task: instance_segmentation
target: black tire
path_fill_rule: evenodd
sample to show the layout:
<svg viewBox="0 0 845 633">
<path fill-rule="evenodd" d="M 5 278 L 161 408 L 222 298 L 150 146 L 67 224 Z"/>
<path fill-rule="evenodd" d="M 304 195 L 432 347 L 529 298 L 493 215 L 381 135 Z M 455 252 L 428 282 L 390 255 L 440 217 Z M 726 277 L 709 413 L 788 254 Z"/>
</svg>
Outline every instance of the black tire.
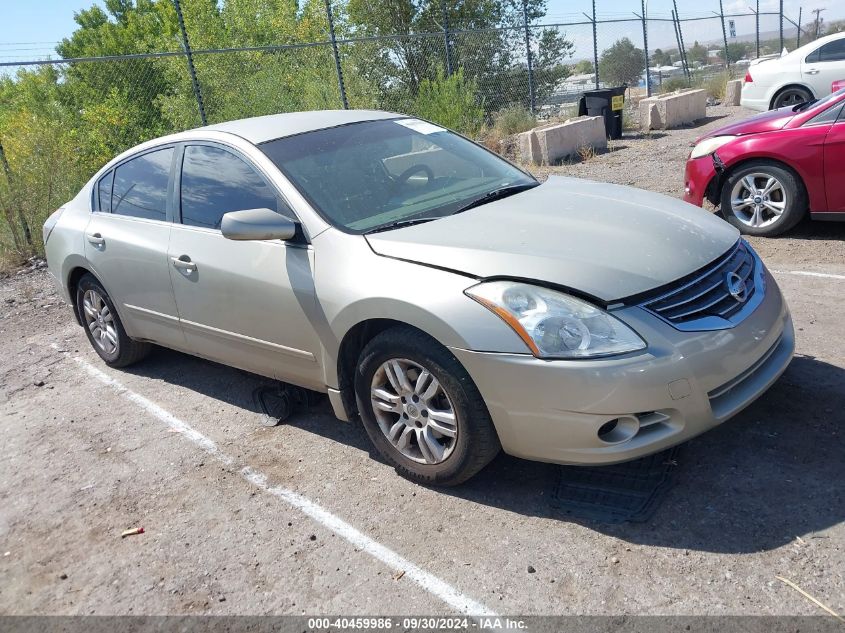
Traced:
<svg viewBox="0 0 845 633">
<path fill-rule="evenodd" d="M 151 348 L 150 344 L 133 340 L 127 335 L 113 303 L 104 287 L 94 276 L 89 273 L 82 276 L 78 282 L 76 294 L 76 307 L 85 332 L 92 347 L 108 366 L 118 368 L 130 365 L 144 358 L 149 352 Z M 84 306 L 85 296 L 87 291 L 92 291 L 99 296 L 107 307 L 111 316 L 116 343 L 115 350 L 108 350 L 95 340 Z"/>
<path fill-rule="evenodd" d="M 365 429 L 378 452 L 401 475 L 415 482 L 427 485 L 454 486 L 462 483 L 477 473 L 497 455 L 501 447 L 485 403 L 470 376 L 451 352 L 431 337 L 418 330 L 407 327 L 396 327 L 382 332 L 371 340 L 361 353 L 355 373 L 355 388 L 359 412 Z M 407 457 L 389 441 L 377 421 L 371 400 L 370 391 L 373 378 L 383 363 L 391 359 L 406 359 L 418 364 L 430 372 L 439 383 L 451 403 L 456 419 L 457 434 L 450 454 L 440 463 L 424 464 Z"/>
<path fill-rule="evenodd" d="M 764 160 L 749 161 L 730 174 L 723 185 L 721 195 L 721 211 L 724 218 L 744 234 L 770 237 L 782 234 L 795 226 L 806 214 L 808 207 L 807 194 L 803 184 L 794 172 L 775 162 Z M 734 211 L 731 202 L 734 189 L 745 177 L 756 175 L 775 178 L 782 187 L 785 198 L 785 206 L 779 218 L 764 226 L 755 227 L 750 225 L 748 215 L 752 213 L 752 208 Z M 762 212 L 768 217 L 772 213 L 764 208 Z M 761 176 L 757 181 L 764 184 Z"/>
<path fill-rule="evenodd" d="M 798 86 L 790 86 L 781 90 L 772 100 L 771 109 L 776 109 L 788 106 L 794 106 L 812 100 L 813 96 L 808 89 Z"/>
</svg>

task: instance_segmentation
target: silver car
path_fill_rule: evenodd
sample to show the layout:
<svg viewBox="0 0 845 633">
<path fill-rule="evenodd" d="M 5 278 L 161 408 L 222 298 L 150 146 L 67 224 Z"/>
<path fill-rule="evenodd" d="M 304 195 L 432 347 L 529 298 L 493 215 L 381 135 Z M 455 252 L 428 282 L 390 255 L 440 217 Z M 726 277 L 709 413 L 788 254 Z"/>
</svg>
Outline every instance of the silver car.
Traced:
<svg viewBox="0 0 845 633">
<path fill-rule="evenodd" d="M 421 483 L 459 484 L 483 468 L 500 450 L 522 458 L 568 464 L 603 464 L 633 459 L 682 442 L 730 418 L 760 396 L 783 373 L 795 350 L 792 320 L 776 283 L 756 254 L 732 226 L 693 205 L 638 189 L 554 176 L 543 183 L 471 141 L 426 121 L 377 111 L 332 111 L 274 115 L 225 123 L 156 139 L 129 150 L 104 166 L 74 199 L 50 217 L 43 229 L 49 269 L 95 350 L 110 367 L 122 367 L 141 359 L 155 343 L 326 394 L 340 420 L 360 418 L 379 453 L 400 473 Z"/>
</svg>

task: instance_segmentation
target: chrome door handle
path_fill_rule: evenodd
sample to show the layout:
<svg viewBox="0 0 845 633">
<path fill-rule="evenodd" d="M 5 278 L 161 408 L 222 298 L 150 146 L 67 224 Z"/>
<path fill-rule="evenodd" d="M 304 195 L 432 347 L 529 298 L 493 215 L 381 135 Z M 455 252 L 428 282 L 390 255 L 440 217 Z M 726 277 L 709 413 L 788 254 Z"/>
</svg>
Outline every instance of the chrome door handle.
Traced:
<svg viewBox="0 0 845 633">
<path fill-rule="evenodd" d="M 176 268 L 190 272 L 196 269 L 196 264 L 190 260 L 190 259 L 187 255 L 183 255 L 179 257 L 171 257 L 171 261 Z"/>
<path fill-rule="evenodd" d="M 91 234 L 87 234 L 87 238 L 90 243 L 96 245 L 103 245 L 105 242 L 105 240 L 99 232 Z"/>
<path fill-rule="evenodd" d="M 814 75 L 819 74 L 820 71 L 817 69 L 809 69 L 807 72 L 808 75 Z"/>
</svg>

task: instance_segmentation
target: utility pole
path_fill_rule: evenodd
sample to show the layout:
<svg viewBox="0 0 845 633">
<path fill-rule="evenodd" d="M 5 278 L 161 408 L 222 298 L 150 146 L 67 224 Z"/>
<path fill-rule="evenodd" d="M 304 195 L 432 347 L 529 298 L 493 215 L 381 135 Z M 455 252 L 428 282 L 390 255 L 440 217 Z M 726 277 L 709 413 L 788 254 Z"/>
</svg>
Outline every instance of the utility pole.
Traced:
<svg viewBox="0 0 845 633">
<path fill-rule="evenodd" d="M 783 21 L 784 17 L 784 4 L 783 0 L 780 0 L 779 7 L 779 38 L 780 52 L 782 52 L 784 48 Z"/>
<path fill-rule="evenodd" d="M 535 114 L 535 95 L 533 79 L 533 67 L 528 17 L 527 6 L 527 0 L 522 0 L 522 10 L 526 52 L 526 57 L 528 76 L 529 100 L 529 108 L 531 113 Z"/>
<path fill-rule="evenodd" d="M 341 65 L 334 26 L 334 22 L 331 4 L 331 0 L 325 0 L 325 4 L 331 42 L 335 64 L 340 96 L 341 100 L 341 104 L 344 110 L 349 109 Z"/>
<path fill-rule="evenodd" d="M 641 0 L 642 20 L 645 64 L 645 79 L 647 92 L 647 96 L 650 97 L 652 93 L 650 73 L 650 64 L 648 48 L 647 12 L 647 0 Z"/>
<path fill-rule="evenodd" d="M 755 30 L 756 34 L 756 57 L 759 58 L 760 56 L 760 33 L 759 4 L 759 0 L 756 0 L 756 8 L 755 12 L 756 24 Z"/>
<path fill-rule="evenodd" d="M 719 4 L 720 12 L 719 12 L 723 35 L 724 51 L 724 57 L 726 71 L 729 67 L 728 44 L 725 23 L 723 5 L 723 1 L 719 0 Z"/>
<path fill-rule="evenodd" d="M 594 69 L 595 75 L 595 89 L 599 90 L 599 62 L 597 42 L 597 33 L 596 10 L 596 0 L 592 0 L 592 24 L 593 46 Z"/>
<path fill-rule="evenodd" d="M 446 4 L 446 0 L 441 0 L 441 6 L 443 27 L 446 65 L 446 76 L 450 77 L 452 73 L 452 66 L 451 51 L 449 30 L 448 13 Z"/>
<path fill-rule="evenodd" d="M 181 9 L 180 0 L 173 0 L 177 16 L 178 23 L 181 34 L 183 47 L 186 57 L 188 68 L 193 90 L 197 103 L 201 122 L 203 126 L 208 125 L 199 82 L 198 81 L 191 48 Z"/>
<path fill-rule="evenodd" d="M 816 14 L 815 20 L 815 34 L 814 39 L 818 39 L 820 35 L 821 26 L 821 22 L 820 13 L 826 10 L 826 8 L 818 8 L 811 11 Z"/>
<path fill-rule="evenodd" d="M 797 35 L 796 48 L 799 48 L 801 45 L 801 31 L 802 11 L 802 7 L 799 7 L 799 13 L 797 27 Z"/>
</svg>

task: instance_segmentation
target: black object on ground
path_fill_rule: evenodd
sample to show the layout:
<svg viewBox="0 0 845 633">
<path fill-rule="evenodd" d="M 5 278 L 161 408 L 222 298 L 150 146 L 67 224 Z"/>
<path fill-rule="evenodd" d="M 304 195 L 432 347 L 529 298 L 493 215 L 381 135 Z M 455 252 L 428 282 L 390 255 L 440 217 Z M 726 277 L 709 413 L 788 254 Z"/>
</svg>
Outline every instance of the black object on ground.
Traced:
<svg viewBox="0 0 845 633">
<path fill-rule="evenodd" d="M 306 389 L 285 383 L 279 383 L 275 385 L 261 385 L 253 391 L 253 399 L 257 408 L 264 413 L 263 426 L 276 426 L 283 422 L 298 409 L 304 409 L 315 405 L 318 398 L 317 394 Z"/>
<path fill-rule="evenodd" d="M 672 472 L 676 470 L 679 448 L 675 447 L 648 457 L 621 464 L 596 467 L 574 466 L 560 466 L 559 480 L 551 501 L 551 506 L 569 517 L 604 523 L 646 522 L 654 513 L 672 485 Z"/>
<path fill-rule="evenodd" d="M 579 115 L 602 116 L 604 120 L 607 139 L 618 139 L 622 138 L 624 101 L 626 86 L 612 88 L 600 89 L 584 92 L 579 100 Z"/>
</svg>

